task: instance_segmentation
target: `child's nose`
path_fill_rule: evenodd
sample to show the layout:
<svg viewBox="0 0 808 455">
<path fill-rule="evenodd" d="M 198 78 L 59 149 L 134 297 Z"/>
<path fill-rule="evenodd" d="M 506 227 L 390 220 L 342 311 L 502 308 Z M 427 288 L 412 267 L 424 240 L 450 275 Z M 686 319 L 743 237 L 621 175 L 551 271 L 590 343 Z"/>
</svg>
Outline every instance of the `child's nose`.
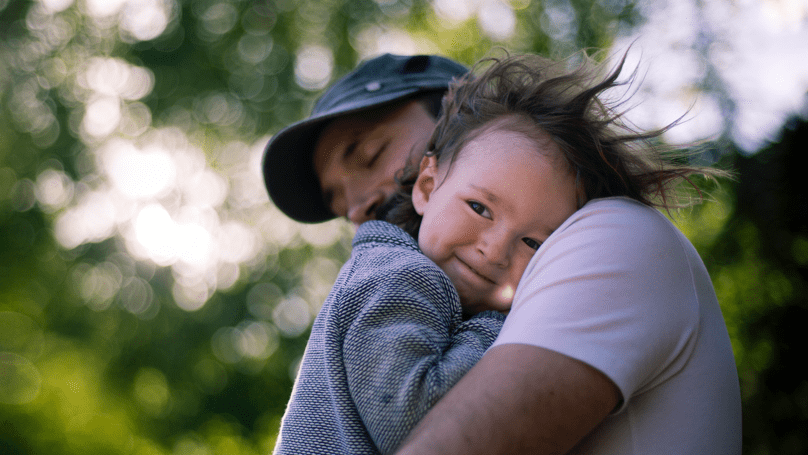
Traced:
<svg viewBox="0 0 808 455">
<path fill-rule="evenodd" d="M 479 250 L 491 264 L 501 268 L 507 267 L 509 265 L 510 257 L 509 245 L 503 235 L 493 232 L 482 235 L 479 245 Z"/>
</svg>

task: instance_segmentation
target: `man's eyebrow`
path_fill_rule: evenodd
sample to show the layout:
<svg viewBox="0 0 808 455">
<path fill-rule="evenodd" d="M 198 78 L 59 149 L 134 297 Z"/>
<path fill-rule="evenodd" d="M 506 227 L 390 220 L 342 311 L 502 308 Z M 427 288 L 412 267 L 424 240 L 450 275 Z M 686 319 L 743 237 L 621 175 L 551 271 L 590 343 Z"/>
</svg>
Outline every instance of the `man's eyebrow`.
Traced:
<svg viewBox="0 0 808 455">
<path fill-rule="evenodd" d="M 345 160 L 353 155 L 356 150 L 358 146 L 359 140 L 356 136 L 353 139 L 342 152 L 341 160 Z"/>
<path fill-rule="evenodd" d="M 368 133 L 365 128 L 353 128 L 350 132 L 350 137 L 346 147 L 341 151 L 341 155 L 340 159 L 344 161 L 349 158 L 355 153 L 358 148 L 360 144 Z"/>
</svg>

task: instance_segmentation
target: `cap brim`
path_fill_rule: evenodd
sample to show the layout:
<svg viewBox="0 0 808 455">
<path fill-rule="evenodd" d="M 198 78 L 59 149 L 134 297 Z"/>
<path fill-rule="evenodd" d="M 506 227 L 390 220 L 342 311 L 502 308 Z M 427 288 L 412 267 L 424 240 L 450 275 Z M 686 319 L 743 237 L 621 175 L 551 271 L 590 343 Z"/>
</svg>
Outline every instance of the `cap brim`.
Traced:
<svg viewBox="0 0 808 455">
<path fill-rule="evenodd" d="M 299 222 L 314 223 L 326 221 L 336 217 L 324 203 L 318 179 L 313 169 L 312 159 L 317 140 L 321 130 L 330 119 L 358 112 L 397 101 L 420 92 L 444 88 L 440 87 L 416 87 L 382 95 L 349 105 L 341 105 L 339 109 L 324 112 L 288 126 L 273 136 L 265 148 L 262 166 L 265 183 L 270 197 L 275 205 L 289 217 Z"/>
</svg>

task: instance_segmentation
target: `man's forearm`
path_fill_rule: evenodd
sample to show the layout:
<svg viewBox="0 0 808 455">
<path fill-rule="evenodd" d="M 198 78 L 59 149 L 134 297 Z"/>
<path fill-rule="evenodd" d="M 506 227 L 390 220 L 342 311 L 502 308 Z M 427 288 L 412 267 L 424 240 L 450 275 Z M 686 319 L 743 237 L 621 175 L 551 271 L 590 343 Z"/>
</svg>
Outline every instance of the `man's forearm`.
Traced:
<svg viewBox="0 0 808 455">
<path fill-rule="evenodd" d="M 620 396 L 615 385 L 600 372 L 583 363 L 552 351 L 526 345 L 511 344 L 493 347 L 483 358 L 426 416 L 407 439 L 397 455 L 498 454 L 559 454 L 567 452 L 603 420 L 618 402 Z"/>
</svg>

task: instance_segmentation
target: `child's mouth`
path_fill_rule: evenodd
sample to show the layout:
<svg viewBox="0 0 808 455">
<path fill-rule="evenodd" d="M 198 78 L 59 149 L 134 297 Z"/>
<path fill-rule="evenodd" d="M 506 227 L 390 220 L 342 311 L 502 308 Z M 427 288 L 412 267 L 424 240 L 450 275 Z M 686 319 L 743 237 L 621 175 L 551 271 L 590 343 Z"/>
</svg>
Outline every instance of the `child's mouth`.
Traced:
<svg viewBox="0 0 808 455">
<path fill-rule="evenodd" d="M 493 280 L 477 271 L 477 270 L 466 262 L 461 259 L 462 258 L 457 257 L 457 260 L 477 276 L 484 280 L 484 281 L 488 282 L 492 284 L 496 284 Z"/>
</svg>

